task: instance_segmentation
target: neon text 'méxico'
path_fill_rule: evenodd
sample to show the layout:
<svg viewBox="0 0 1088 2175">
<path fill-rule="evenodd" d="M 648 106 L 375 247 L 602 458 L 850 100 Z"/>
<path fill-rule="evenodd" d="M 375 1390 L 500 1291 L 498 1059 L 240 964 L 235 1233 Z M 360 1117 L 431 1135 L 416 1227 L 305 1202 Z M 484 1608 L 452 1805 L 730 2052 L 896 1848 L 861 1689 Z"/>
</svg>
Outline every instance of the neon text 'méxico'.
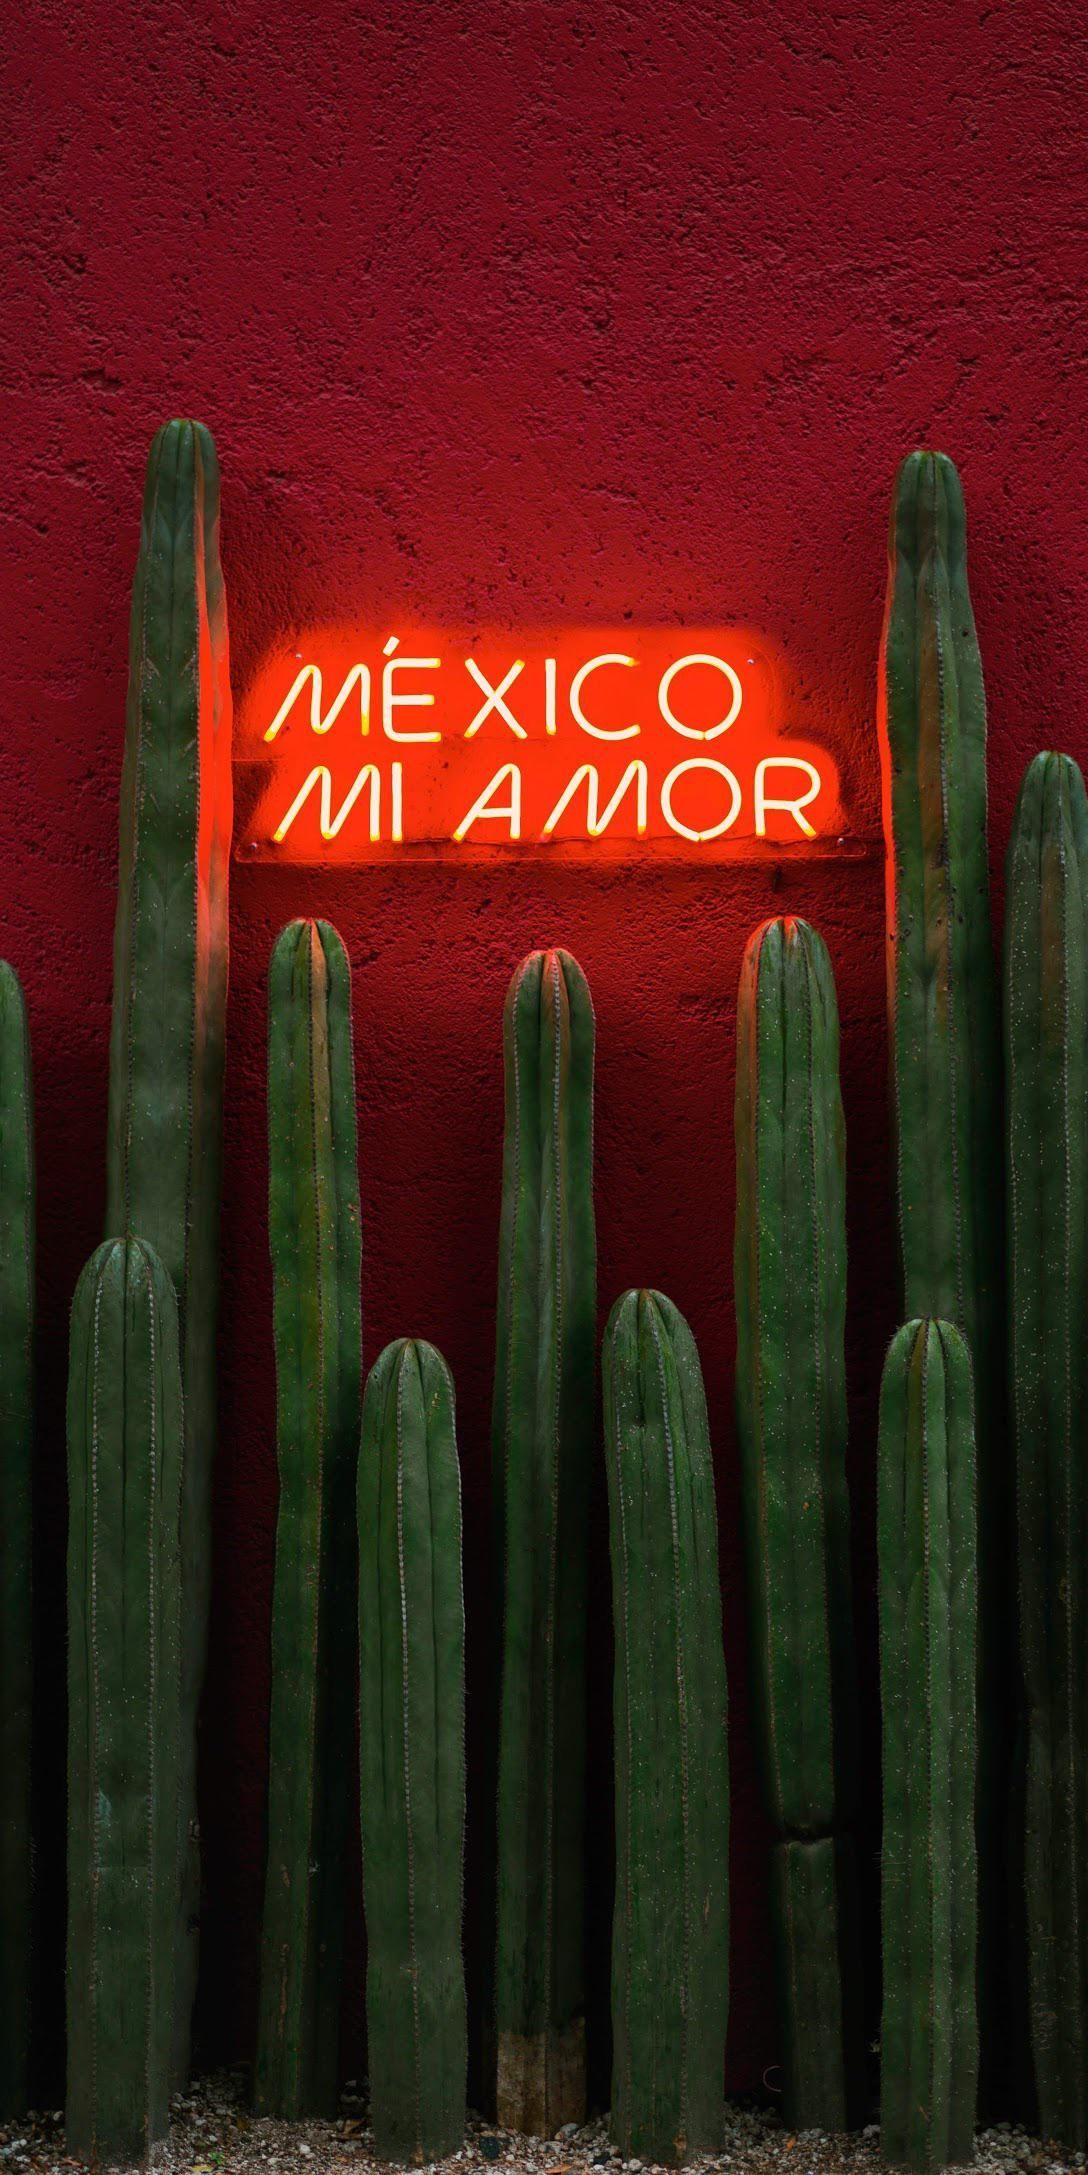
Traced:
<svg viewBox="0 0 1088 2175">
<path fill-rule="evenodd" d="M 362 859 L 418 844 L 455 856 L 466 847 L 610 844 L 631 851 L 646 839 L 681 841 L 692 849 L 735 838 L 784 842 L 813 840 L 838 817 L 837 782 L 826 752 L 775 731 L 772 668 L 746 635 L 653 629 L 639 636 L 627 627 L 525 642 L 497 636 L 458 646 L 439 636 L 371 644 L 328 635 L 266 667 L 243 708 L 240 761 L 260 762 L 268 776 L 250 831 L 249 849 L 272 857 Z"/>
</svg>

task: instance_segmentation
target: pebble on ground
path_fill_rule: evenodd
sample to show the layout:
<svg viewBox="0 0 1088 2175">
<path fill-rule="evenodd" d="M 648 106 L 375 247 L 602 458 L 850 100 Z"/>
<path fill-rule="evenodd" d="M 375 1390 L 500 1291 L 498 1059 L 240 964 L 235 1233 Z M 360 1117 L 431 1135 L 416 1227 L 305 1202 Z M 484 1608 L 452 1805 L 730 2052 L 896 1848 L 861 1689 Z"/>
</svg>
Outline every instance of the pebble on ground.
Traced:
<svg viewBox="0 0 1088 2175">
<path fill-rule="evenodd" d="M 375 2157 L 365 2119 L 365 2102 L 354 2083 L 346 2087 L 339 2120 L 296 2124 L 254 2118 L 247 2112 L 243 2071 L 210 2078 L 174 2100 L 169 2139 L 155 2152 L 154 2165 L 164 2175 L 288 2175 L 373 2175 L 387 2166 Z M 820 2131 L 790 2132 L 772 2108 L 728 2103 L 725 2110 L 725 2142 L 721 2153 L 697 2156 L 688 2165 L 695 2175 L 875 2175 L 882 2168 L 876 2124 L 849 2136 L 829 2136 Z M 515 2175 L 586 2175 L 589 2170 L 607 2171 L 607 2175 L 657 2175 L 650 2163 L 624 2158 L 609 2140 L 607 2116 L 566 2128 L 550 2141 L 502 2132 L 471 2115 L 464 2148 L 435 2167 L 462 2175 Z M 979 2133 L 974 2164 L 976 2175 L 1070 2175 L 1086 2166 L 1084 2153 L 1067 2154 L 1006 2124 Z M 69 2175 L 83 2165 L 65 2153 L 62 2115 L 57 2112 L 29 2116 L 19 2125 L 0 2126 L 0 2175 Z"/>
</svg>

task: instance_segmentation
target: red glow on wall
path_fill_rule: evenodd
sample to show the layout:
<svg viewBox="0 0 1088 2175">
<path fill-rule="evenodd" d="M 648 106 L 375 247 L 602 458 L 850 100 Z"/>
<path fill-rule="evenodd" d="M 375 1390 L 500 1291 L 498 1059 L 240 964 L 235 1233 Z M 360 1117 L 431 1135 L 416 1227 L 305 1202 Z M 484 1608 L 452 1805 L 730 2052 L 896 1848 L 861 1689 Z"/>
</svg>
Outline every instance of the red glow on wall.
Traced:
<svg viewBox="0 0 1088 2175">
<path fill-rule="evenodd" d="M 575 630 L 496 633 L 412 628 L 389 634 L 340 628 L 316 632 L 264 660 L 242 702 L 237 735 L 240 858 L 301 863 L 351 863 L 412 857 L 461 858 L 529 850 L 554 856 L 723 855 L 810 848 L 844 828 L 836 765 L 827 750 L 793 734 L 782 714 L 779 674 L 765 641 L 742 629 L 638 628 L 628 625 Z"/>
</svg>

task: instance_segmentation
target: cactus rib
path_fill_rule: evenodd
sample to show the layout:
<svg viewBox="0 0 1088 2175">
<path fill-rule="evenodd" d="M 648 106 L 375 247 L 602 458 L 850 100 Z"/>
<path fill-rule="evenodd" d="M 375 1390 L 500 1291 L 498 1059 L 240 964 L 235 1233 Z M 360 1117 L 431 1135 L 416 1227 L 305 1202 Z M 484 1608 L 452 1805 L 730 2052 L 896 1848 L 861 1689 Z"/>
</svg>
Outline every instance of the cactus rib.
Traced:
<svg viewBox="0 0 1088 2175">
<path fill-rule="evenodd" d="M 360 1222 L 349 961 L 338 935 L 327 922 L 289 923 L 274 946 L 269 977 L 269 1225 L 273 1268 L 280 1493 L 273 1606 L 268 1836 L 256 2084 L 257 2107 L 284 2116 L 336 2112 L 344 1863 L 350 1817 L 354 1685 L 344 1659 L 353 1645 L 353 1499 L 361 1373 Z"/>
<path fill-rule="evenodd" d="M 101 1245 L 83 1271 L 73 1303 L 68 1401 L 69 1500 L 68 1993 L 67 2142 L 69 2153 L 94 2161 L 145 2157 L 167 2128 L 174 2009 L 175 1921 L 178 1868 L 177 1790 L 180 1671 L 180 1536 L 183 1424 L 176 1302 L 166 1271 L 150 1246 L 132 1238 Z"/>
<path fill-rule="evenodd" d="M 728 1790 L 726 1700 L 714 1490 L 702 1380 L 694 1339 L 678 1311 L 659 1293 L 631 1291 L 612 1310 L 604 1345 L 604 1393 L 615 1633 L 614 1711 L 617 1855 L 613 1955 L 613 2138 L 624 2154 L 671 2164 L 721 2144 L 724 2048 L 728 2005 Z"/>
<path fill-rule="evenodd" d="M 1047 753 L 1034 758 L 1022 783 L 1007 864 L 1005 958 L 1010 1357 L 1016 1474 L 1019 1617 L 1025 1694 L 1025 1885 L 1029 2022 L 1040 2129 L 1072 2149 L 1088 2146 L 1088 1934 L 1085 1887 L 1088 1872 L 1088 1684 L 1085 1673 L 1085 1494 L 1082 1468 L 1088 1413 L 1084 1331 L 1088 1313 L 1088 803 L 1080 770 L 1069 757 Z"/>
<path fill-rule="evenodd" d="M 736 1108 L 737 1194 L 735 1261 L 738 1348 L 737 1401 L 757 1729 L 765 1799 L 779 1838 L 772 1869 L 786 2117 L 796 2127 L 844 2128 L 857 2114 L 861 2061 L 852 1840 L 846 1830 L 856 1810 L 856 1717 L 845 1452 L 845 1140 L 838 1067 L 838 1014 L 830 961 L 820 936 L 793 917 L 760 926 L 746 946 L 739 994 Z"/>
<path fill-rule="evenodd" d="M 427 1344 L 400 1340 L 386 1348 L 370 1374 L 364 1402 L 358 1483 L 361 1809 L 367 1944 L 367 2008 L 372 2128 L 380 2157 L 417 2165 L 459 2150 L 464 2140 L 467 2034 L 461 1938 L 465 1804 L 464 1699 L 464 1619 L 461 1576 L 461 1509 L 452 1381 L 440 1355 Z"/>
<path fill-rule="evenodd" d="M 231 811 L 231 712 L 226 604 L 219 558 L 219 473 L 213 440 L 201 424 L 178 420 L 160 428 L 150 448 L 132 607 L 127 714 L 122 785 L 110 1064 L 106 1236 L 141 1235 L 158 1250 L 178 1296 L 186 1427 L 182 1533 L 183 1623 L 179 1815 L 184 1845 L 179 1906 L 175 2075 L 185 2076 L 197 1959 L 200 1883 L 196 1761 L 198 1716 L 205 1667 L 210 1576 L 210 1492 L 215 1430 L 215 1333 L 218 1279 L 218 1213 L 228 937 L 227 917 Z"/>
<path fill-rule="evenodd" d="M 35 1237 L 35 1190 L 30 1049 L 23 992 L 12 968 L 0 960 L 0 1419 L 0 1922 L 0 2119 L 21 2115 L 26 2106 L 30 2009 L 32 1849 L 30 1752 L 32 1679 L 31 1574 L 33 1453 L 33 1353 Z"/>
<path fill-rule="evenodd" d="M 594 1428 L 596 1273 L 592 1189 L 593 1014 L 586 982 L 574 959 L 562 951 L 532 954 L 514 974 L 504 1014 L 506 1105 L 493 1450 L 503 1611 L 497 1846 L 496 2009 L 499 2119 L 508 2126 L 550 2136 L 566 2121 L 582 2119 L 585 2105 L 583 1801 L 585 1718 L 586 1514 Z"/>
<path fill-rule="evenodd" d="M 897 1333 L 886 1360 L 881 1391 L 878 1493 L 878 1544 L 884 1773 L 882 1904 L 884 2002 L 881 2038 L 881 2127 L 883 2156 L 893 2163 L 929 2171 L 972 2157 L 979 2045 L 976 2005 L 976 1567 L 974 1418 L 971 1368 L 966 1344 L 954 1325 L 914 1320 Z"/>
</svg>

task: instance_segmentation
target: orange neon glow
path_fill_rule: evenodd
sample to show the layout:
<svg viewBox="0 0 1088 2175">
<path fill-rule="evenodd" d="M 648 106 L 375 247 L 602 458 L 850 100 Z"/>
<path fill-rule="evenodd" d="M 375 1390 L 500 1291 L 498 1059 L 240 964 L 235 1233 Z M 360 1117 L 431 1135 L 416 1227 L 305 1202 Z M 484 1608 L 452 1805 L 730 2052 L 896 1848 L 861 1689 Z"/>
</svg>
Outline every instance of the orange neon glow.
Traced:
<svg viewBox="0 0 1088 2175">
<path fill-rule="evenodd" d="M 237 851 L 242 858 L 347 863 L 442 853 L 449 859 L 531 849 L 551 856 L 727 853 L 810 846 L 844 829 L 836 767 L 827 750 L 792 733 L 782 715 L 777 672 L 766 644 L 742 629 L 599 628 L 511 635 L 405 627 L 396 634 L 324 629 L 267 658 L 241 702 L 236 737 L 240 812 Z"/>
</svg>

